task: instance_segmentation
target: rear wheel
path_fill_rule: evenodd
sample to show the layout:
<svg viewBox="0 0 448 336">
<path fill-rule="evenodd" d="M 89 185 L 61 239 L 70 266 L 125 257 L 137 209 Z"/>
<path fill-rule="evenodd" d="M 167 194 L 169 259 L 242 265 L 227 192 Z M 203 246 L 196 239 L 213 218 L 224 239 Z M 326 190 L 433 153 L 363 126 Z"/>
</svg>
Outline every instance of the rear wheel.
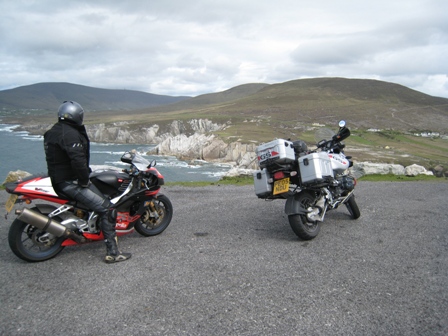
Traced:
<svg viewBox="0 0 448 336">
<path fill-rule="evenodd" d="M 310 240 L 316 237 L 320 231 L 320 222 L 316 221 L 310 221 L 306 215 L 301 215 L 297 214 L 288 216 L 289 223 L 292 229 L 297 236 L 303 240 Z M 305 191 L 297 195 L 296 200 L 302 204 L 306 208 L 314 205 L 315 201 L 315 197 L 314 193 Z"/>
<path fill-rule="evenodd" d="M 65 236 L 60 238 L 41 230 L 33 226 L 18 219 L 15 219 L 10 227 L 8 237 L 9 246 L 14 254 L 21 259 L 30 262 L 38 262 L 47 260 L 53 258 L 64 248 L 61 244 L 65 240 Z M 42 212 L 36 207 L 30 209 L 46 215 L 48 214 Z"/>
<path fill-rule="evenodd" d="M 354 195 L 352 193 L 352 195 L 345 204 L 349 212 L 353 219 L 356 219 L 360 217 L 360 211 L 355 199 Z"/>
<path fill-rule="evenodd" d="M 155 208 L 147 207 L 142 215 L 135 225 L 135 230 L 140 234 L 144 236 L 152 236 L 157 235 L 163 232 L 167 227 L 170 223 L 173 215 L 173 207 L 171 202 L 167 196 L 163 195 L 159 195 L 158 197 L 153 199 L 152 202 Z"/>
</svg>

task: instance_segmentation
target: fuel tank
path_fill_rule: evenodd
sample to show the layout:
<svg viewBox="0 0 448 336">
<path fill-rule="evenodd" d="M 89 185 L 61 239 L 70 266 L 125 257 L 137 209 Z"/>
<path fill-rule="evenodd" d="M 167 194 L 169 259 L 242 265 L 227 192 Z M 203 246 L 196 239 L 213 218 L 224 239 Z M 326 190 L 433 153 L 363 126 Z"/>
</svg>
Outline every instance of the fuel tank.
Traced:
<svg viewBox="0 0 448 336">
<path fill-rule="evenodd" d="M 107 170 L 99 170 L 93 171 L 90 175 L 90 180 L 104 195 L 112 197 L 122 193 L 126 189 L 129 184 L 131 179 L 128 174 L 114 170 L 109 169 Z"/>
<path fill-rule="evenodd" d="M 346 158 L 344 154 L 329 153 L 328 155 L 329 155 L 331 162 L 331 166 L 334 172 L 337 173 L 341 173 L 345 171 L 345 170 L 349 168 L 349 160 L 347 159 Z"/>
</svg>

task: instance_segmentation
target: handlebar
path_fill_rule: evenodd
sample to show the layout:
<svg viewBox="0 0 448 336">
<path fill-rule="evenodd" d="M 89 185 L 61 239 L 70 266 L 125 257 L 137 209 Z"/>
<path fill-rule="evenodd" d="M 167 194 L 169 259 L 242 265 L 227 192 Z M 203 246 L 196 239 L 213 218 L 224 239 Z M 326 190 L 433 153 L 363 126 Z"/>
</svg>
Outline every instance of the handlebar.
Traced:
<svg viewBox="0 0 448 336">
<path fill-rule="evenodd" d="M 339 129 L 338 133 L 333 136 L 331 140 L 321 140 L 317 145 L 317 149 L 323 149 L 328 150 L 337 149 L 341 150 L 346 146 L 340 142 L 342 141 L 350 136 L 350 130 L 344 126 Z"/>
</svg>

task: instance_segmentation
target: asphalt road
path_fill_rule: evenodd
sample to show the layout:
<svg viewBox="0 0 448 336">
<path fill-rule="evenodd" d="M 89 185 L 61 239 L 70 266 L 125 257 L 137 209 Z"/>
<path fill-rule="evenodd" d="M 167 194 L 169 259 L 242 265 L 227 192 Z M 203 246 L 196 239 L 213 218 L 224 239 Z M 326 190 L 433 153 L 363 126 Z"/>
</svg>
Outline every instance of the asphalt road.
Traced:
<svg viewBox="0 0 448 336">
<path fill-rule="evenodd" d="M 4 219 L 6 192 L 0 191 L 0 214 L 3 220 L 0 226 L 0 282 L 0 335 L 427 335 L 448 335 L 448 236 L 447 215 L 448 183 L 378 183 L 360 182 L 356 194 L 361 216 L 358 220 L 351 220 L 345 207 L 327 214 L 319 236 L 311 241 L 301 241 L 293 233 L 283 212 L 284 201 L 265 202 L 254 195 L 253 187 L 213 186 L 202 188 L 168 187 L 163 191 L 172 201 L 175 210 L 173 220 L 167 230 L 159 236 L 145 238 L 136 233 L 120 238 L 121 249 L 134 253 L 131 261 L 110 265 L 101 262 L 106 249 L 101 242 L 66 248 L 54 259 L 41 263 L 27 263 L 20 260 L 10 251 L 7 241 L 7 233 L 14 216 Z"/>
</svg>

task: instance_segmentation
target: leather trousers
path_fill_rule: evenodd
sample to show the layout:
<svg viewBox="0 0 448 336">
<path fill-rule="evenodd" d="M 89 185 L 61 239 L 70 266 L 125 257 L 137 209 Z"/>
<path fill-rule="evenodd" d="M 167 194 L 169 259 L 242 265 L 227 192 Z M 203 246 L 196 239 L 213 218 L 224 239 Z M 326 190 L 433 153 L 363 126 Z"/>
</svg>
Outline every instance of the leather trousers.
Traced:
<svg viewBox="0 0 448 336">
<path fill-rule="evenodd" d="M 117 242 L 117 238 L 115 228 L 115 221 L 112 221 L 114 216 L 111 216 L 110 202 L 98 189 L 95 185 L 91 184 L 87 187 L 82 187 L 77 184 L 77 181 L 68 181 L 57 184 L 54 189 L 60 196 L 65 198 L 68 197 L 81 203 L 89 209 L 99 214 L 99 226 L 103 233 L 105 240 L 107 255 L 117 255 L 119 254 Z"/>
</svg>

